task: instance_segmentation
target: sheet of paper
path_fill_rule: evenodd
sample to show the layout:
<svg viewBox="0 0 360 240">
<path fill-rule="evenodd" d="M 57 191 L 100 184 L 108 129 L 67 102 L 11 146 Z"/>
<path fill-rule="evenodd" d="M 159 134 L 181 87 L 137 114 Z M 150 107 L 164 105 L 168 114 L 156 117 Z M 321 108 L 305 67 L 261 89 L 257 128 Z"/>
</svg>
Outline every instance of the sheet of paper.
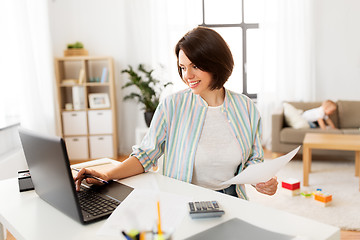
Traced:
<svg viewBox="0 0 360 240">
<path fill-rule="evenodd" d="M 175 229 L 181 222 L 183 218 L 188 212 L 187 204 L 191 199 L 191 198 L 180 195 L 156 191 L 141 189 L 134 189 L 132 192 L 117 208 L 98 231 L 97 235 L 116 236 L 122 236 L 122 231 L 128 232 L 133 229 L 136 229 L 140 231 L 151 231 L 156 228 L 157 218 L 157 200 L 160 199 L 161 223 L 163 232 L 168 233 L 173 233 Z"/>
<path fill-rule="evenodd" d="M 265 182 L 269 180 L 276 175 L 276 173 L 290 161 L 296 154 L 300 150 L 300 146 L 287 154 L 275 159 L 265 161 L 261 163 L 251 165 L 247 167 L 241 172 L 230 180 L 223 182 L 223 185 L 234 184 L 256 184 L 261 182 Z"/>
</svg>

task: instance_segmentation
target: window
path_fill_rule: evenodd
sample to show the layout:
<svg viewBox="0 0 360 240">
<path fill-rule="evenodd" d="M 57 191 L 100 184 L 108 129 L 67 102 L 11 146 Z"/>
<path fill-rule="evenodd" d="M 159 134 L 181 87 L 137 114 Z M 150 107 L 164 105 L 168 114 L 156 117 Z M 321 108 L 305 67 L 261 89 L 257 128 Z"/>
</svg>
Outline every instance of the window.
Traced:
<svg viewBox="0 0 360 240">
<path fill-rule="evenodd" d="M 251 22 L 259 21 L 258 13 L 259 13 L 261 5 L 258 0 L 224 0 L 220 1 L 216 0 L 202 0 L 202 15 L 203 17 L 201 26 L 212 28 L 216 28 L 216 31 L 219 32 L 228 44 L 233 54 L 235 66 L 233 72 L 225 86 L 230 89 L 241 92 L 251 98 L 256 99 L 260 80 L 260 71 L 258 71 L 260 64 L 260 35 L 258 29 L 260 24 Z"/>
</svg>

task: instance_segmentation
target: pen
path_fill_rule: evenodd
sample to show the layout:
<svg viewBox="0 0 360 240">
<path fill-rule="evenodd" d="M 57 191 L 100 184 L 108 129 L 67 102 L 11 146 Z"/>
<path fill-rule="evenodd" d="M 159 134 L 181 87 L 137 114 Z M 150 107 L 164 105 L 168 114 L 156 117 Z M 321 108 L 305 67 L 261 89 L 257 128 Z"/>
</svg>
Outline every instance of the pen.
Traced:
<svg viewBox="0 0 360 240">
<path fill-rule="evenodd" d="M 97 180 L 103 183 L 108 184 L 108 182 L 98 177 L 90 175 L 91 174 L 84 174 L 85 178 L 92 178 Z M 71 169 L 78 172 L 80 171 L 80 169 L 74 168 Z"/>
<path fill-rule="evenodd" d="M 122 233 L 126 239 L 127 240 L 132 240 L 132 238 L 127 234 L 123 231 L 122 232 Z"/>
</svg>

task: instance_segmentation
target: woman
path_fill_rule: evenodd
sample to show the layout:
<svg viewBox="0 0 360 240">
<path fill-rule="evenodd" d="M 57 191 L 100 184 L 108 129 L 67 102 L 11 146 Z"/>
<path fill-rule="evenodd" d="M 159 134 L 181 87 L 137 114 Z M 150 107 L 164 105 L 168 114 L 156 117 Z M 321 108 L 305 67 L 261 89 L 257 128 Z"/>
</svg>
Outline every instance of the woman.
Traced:
<svg viewBox="0 0 360 240">
<path fill-rule="evenodd" d="M 235 93 L 225 89 L 224 85 L 232 72 L 234 63 L 231 52 L 223 38 L 216 31 L 202 27 L 197 27 L 180 39 L 175 48 L 177 59 L 179 75 L 189 88 L 169 96 L 159 104 L 153 118 L 149 131 L 139 146 L 134 146 L 130 157 L 120 165 L 106 172 L 98 172 L 88 169 L 82 169 L 75 178 L 78 188 L 85 173 L 94 175 L 107 180 L 124 178 L 148 171 L 152 166 L 157 164 L 157 160 L 164 154 L 163 174 L 173 178 L 205 187 L 245 199 L 248 199 L 243 185 L 232 185 L 224 187 L 221 183 L 233 177 L 249 165 L 258 163 L 263 161 L 263 151 L 260 140 L 260 116 L 253 102 L 244 95 Z M 276 192 L 278 181 L 274 178 L 264 183 L 258 183 L 255 187 L 259 192 L 272 195 Z M 88 177 L 86 182 L 100 184 L 97 180 Z"/>
</svg>

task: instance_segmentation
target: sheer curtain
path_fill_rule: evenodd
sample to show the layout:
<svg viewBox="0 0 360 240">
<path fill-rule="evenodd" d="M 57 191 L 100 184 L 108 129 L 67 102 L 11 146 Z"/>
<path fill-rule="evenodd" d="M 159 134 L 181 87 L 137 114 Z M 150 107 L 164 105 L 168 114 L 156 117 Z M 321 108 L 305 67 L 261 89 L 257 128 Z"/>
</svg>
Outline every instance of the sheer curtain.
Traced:
<svg viewBox="0 0 360 240">
<path fill-rule="evenodd" d="M 313 25 L 312 0 L 274 0 L 272 1 L 264 1 L 264 7 L 263 18 L 260 23 L 260 28 L 262 32 L 263 45 L 262 74 L 262 81 L 258 98 L 258 107 L 263 119 L 263 143 L 266 147 L 271 149 L 271 114 L 277 111 L 281 111 L 282 101 L 308 101 L 315 100 L 315 77 L 314 66 L 315 58 L 314 54 Z"/>
<path fill-rule="evenodd" d="M 126 35 L 129 46 L 135 46 L 132 48 L 128 48 L 127 59 L 127 64 L 135 66 L 142 62 L 148 68 L 154 69 L 153 76 L 165 82 L 172 81 L 173 85 L 167 88 L 161 97 L 163 97 L 175 91 L 185 87 L 178 75 L 176 65 L 176 60 L 174 52 L 175 44 L 186 32 L 195 27 L 200 23 L 200 17 L 198 21 L 191 20 L 191 16 L 196 16 L 201 17 L 201 10 L 192 6 L 197 5 L 201 8 L 201 1 L 185 0 L 180 3 L 176 1 L 156 0 L 150 0 L 146 1 L 140 0 L 132 0 L 125 3 L 127 11 L 125 12 L 127 21 Z"/>
<path fill-rule="evenodd" d="M 177 68 L 177 60 L 175 54 L 175 46 L 182 36 L 186 33 L 199 25 L 202 21 L 202 2 L 199 0 L 182 0 L 180 5 L 178 1 L 153 0 L 152 9 L 152 22 L 158 35 L 153 35 L 151 48 L 152 50 L 153 62 L 157 62 L 164 66 L 166 66 L 163 78 L 161 79 L 172 79 L 173 84 L 164 95 L 181 90 L 188 87 L 183 82 L 179 76 Z"/>
<path fill-rule="evenodd" d="M 0 47 L 1 51 L 0 60 L 1 85 L 0 92 L 0 121 L 1 125 L 5 125 L 9 122 L 20 122 L 23 127 L 47 134 L 55 134 L 55 97 L 53 61 L 51 46 L 48 15 L 48 8 L 46 0 L 37 1 L 25 0 L 13 0 L 11 1 L 1 1 L 0 6 L 0 30 L 2 34 L 0 41 Z"/>
</svg>

